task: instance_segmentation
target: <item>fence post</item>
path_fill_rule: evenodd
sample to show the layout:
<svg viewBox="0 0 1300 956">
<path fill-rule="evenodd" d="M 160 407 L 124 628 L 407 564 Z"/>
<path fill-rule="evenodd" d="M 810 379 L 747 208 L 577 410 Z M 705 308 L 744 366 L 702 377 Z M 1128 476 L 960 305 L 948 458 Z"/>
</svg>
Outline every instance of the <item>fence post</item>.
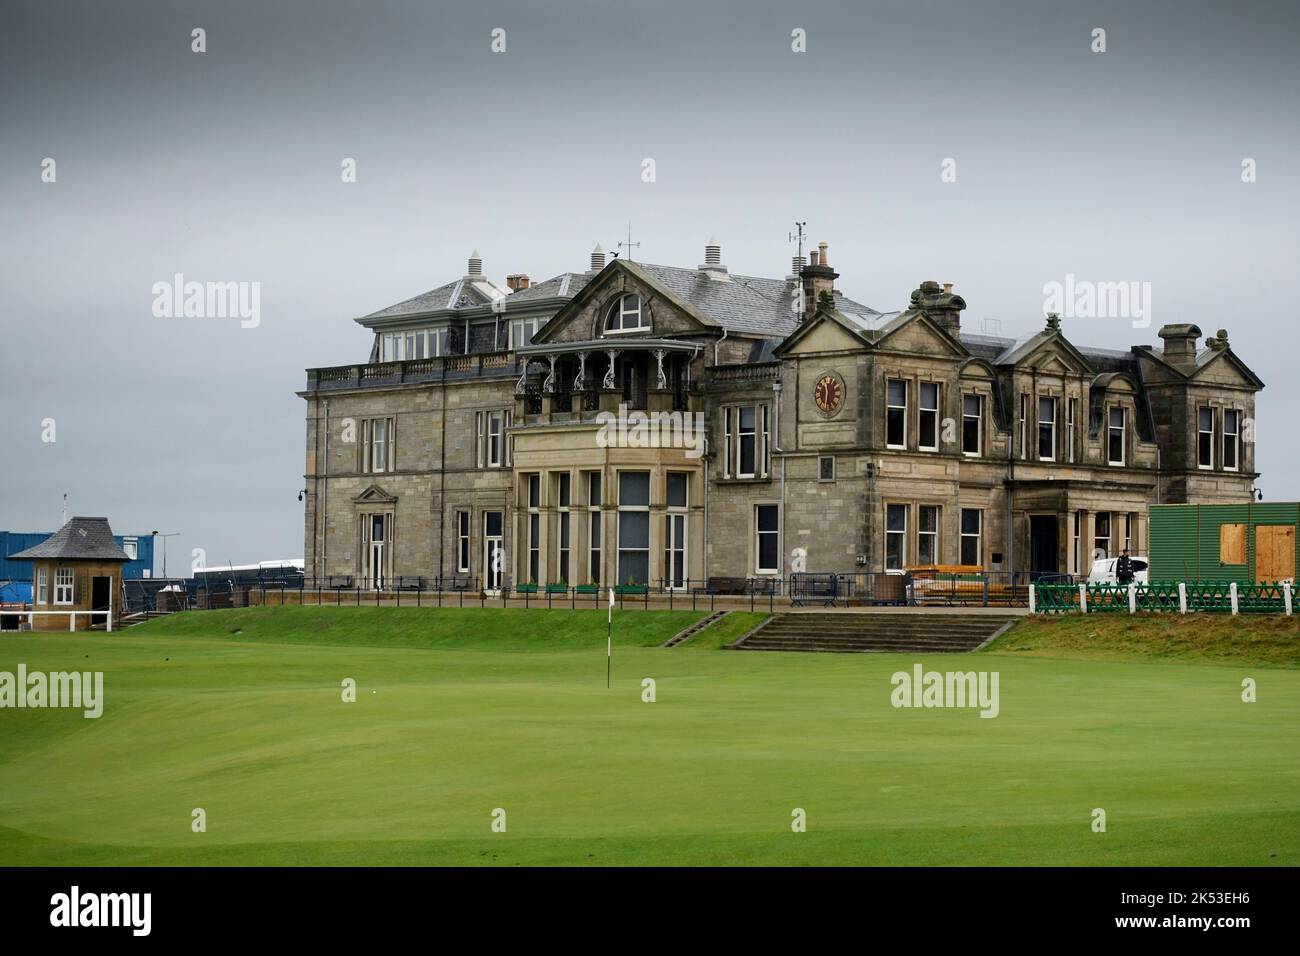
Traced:
<svg viewBox="0 0 1300 956">
<path fill-rule="evenodd" d="M 1133 615 L 1136 611 L 1136 582 L 1130 581 L 1128 584 L 1128 597 L 1129 613 Z"/>
<path fill-rule="evenodd" d="M 1082 613 L 1087 614 L 1087 587 L 1086 583 L 1082 583 L 1079 585 L 1080 593 L 1080 609 Z"/>
<path fill-rule="evenodd" d="M 1230 583 L 1230 592 L 1231 612 L 1233 615 L 1237 615 L 1239 611 L 1237 582 L 1234 581 Z"/>
<path fill-rule="evenodd" d="M 1029 611 L 1031 614 L 1036 613 L 1036 585 L 1032 582 L 1029 586 Z M 987 589 L 987 582 L 986 584 L 986 591 Z"/>
<path fill-rule="evenodd" d="M 1292 583 L 1288 581 L 1283 582 L 1284 598 L 1284 605 L 1285 613 L 1288 617 L 1292 615 Z"/>
<path fill-rule="evenodd" d="M 1178 584 L 1180 614 L 1187 614 L 1187 598 L 1186 583 L 1180 581 Z"/>
</svg>

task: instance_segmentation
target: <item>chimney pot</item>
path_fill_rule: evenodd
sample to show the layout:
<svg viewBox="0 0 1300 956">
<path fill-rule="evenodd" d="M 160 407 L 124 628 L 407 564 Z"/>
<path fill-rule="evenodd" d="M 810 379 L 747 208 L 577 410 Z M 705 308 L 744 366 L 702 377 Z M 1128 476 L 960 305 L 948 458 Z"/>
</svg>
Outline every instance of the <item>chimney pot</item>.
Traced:
<svg viewBox="0 0 1300 956">
<path fill-rule="evenodd" d="M 953 289 L 953 282 L 944 282 L 943 285 L 943 290 L 945 294 L 951 294 Z"/>
<path fill-rule="evenodd" d="M 721 247 L 715 236 L 709 239 L 705 248 L 705 261 L 699 266 L 699 270 L 717 274 L 727 274 L 727 267 L 722 264 L 721 253 Z"/>
<path fill-rule="evenodd" d="M 828 245 L 825 241 L 818 243 L 818 245 L 820 264 L 824 266 L 829 266 L 829 261 L 827 253 Z"/>
<path fill-rule="evenodd" d="M 531 283 L 529 275 L 523 274 L 515 274 L 507 276 L 506 282 L 509 289 L 514 292 L 529 288 Z"/>
</svg>

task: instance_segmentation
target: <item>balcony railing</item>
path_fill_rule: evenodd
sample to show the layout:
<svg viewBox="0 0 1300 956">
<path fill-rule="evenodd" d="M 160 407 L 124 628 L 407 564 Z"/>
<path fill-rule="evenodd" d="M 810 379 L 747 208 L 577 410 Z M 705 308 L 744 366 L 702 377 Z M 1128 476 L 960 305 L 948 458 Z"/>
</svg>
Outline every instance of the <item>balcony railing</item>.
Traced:
<svg viewBox="0 0 1300 956">
<path fill-rule="evenodd" d="M 514 376 L 518 374 L 515 355 L 507 351 L 379 363 L 359 364 L 311 369 L 307 369 L 307 391 L 384 387 L 392 385 L 478 378 Z"/>
</svg>

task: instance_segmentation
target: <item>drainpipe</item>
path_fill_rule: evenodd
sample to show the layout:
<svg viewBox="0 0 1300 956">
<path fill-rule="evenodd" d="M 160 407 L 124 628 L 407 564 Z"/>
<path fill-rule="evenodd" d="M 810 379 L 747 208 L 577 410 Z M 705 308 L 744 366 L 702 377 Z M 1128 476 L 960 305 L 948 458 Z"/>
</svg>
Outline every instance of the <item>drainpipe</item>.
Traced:
<svg viewBox="0 0 1300 956">
<path fill-rule="evenodd" d="M 1017 431 L 1013 417 L 1008 430 L 1008 436 L 1006 505 L 1007 568 L 1010 573 L 1011 582 L 1014 583 L 1015 562 L 1013 513 L 1012 500 L 1012 483 L 1014 479 L 1014 452 L 1015 438 Z"/>
<path fill-rule="evenodd" d="M 728 330 L 724 326 L 722 335 L 720 339 L 715 340 L 714 353 L 714 365 L 718 366 L 719 350 L 720 344 L 728 337 Z"/>
<path fill-rule="evenodd" d="M 445 572 L 445 546 L 447 538 L 445 524 L 446 509 L 445 500 L 445 473 L 446 407 L 446 382 L 444 361 L 440 389 L 441 408 L 440 421 L 439 499 L 440 517 L 439 524 L 440 531 L 439 552 L 439 590 L 442 586 L 441 579 Z M 470 533 L 472 541 L 474 518 L 471 508 L 470 519 Z M 473 550 L 471 546 L 471 559 L 470 568 L 473 568 Z M 506 441 L 503 428 L 502 442 Z"/>
<path fill-rule="evenodd" d="M 707 432 L 704 437 L 704 444 L 705 448 L 703 460 L 704 466 L 703 477 L 704 481 L 703 510 L 703 558 L 702 567 L 705 585 L 707 587 L 709 572 L 709 500 L 710 496 L 709 489 L 709 463 L 710 459 L 709 452 L 708 437 Z"/>
<path fill-rule="evenodd" d="M 779 431 L 780 421 L 779 413 L 782 390 L 782 384 L 779 378 L 772 384 L 773 398 L 773 411 L 772 440 L 773 450 L 781 459 L 780 523 L 780 544 L 782 555 L 781 576 L 786 579 L 786 461 L 780 445 Z"/>
<path fill-rule="evenodd" d="M 320 564 L 322 569 L 327 569 L 328 495 L 329 431 L 329 399 L 324 399 L 324 446 L 323 465 L 320 469 L 322 487 Z"/>
</svg>

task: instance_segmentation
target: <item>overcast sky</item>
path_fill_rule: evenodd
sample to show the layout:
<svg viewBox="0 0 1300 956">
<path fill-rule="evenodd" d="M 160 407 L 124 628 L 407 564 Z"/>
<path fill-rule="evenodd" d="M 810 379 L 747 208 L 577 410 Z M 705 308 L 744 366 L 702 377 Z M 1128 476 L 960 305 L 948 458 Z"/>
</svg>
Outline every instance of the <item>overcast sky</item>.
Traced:
<svg viewBox="0 0 1300 956">
<path fill-rule="evenodd" d="M 613 250 L 631 222 L 639 260 L 693 266 L 714 234 L 733 273 L 781 276 L 789 270 L 791 223 L 806 219 L 810 241 L 826 241 L 844 292 L 881 310 L 901 309 L 920 280 L 952 281 L 968 303 L 965 325 L 1022 337 L 1041 328 L 1047 281 L 1150 281 L 1152 327 L 1136 330 L 1128 319 L 1066 318 L 1064 331 L 1077 343 L 1127 349 L 1173 321 L 1229 330 L 1232 346 L 1267 384 L 1257 408 L 1259 483 L 1269 501 L 1300 499 L 1300 456 L 1292 414 L 1300 397 L 1300 324 L 1290 287 L 1297 263 L 1297 137 L 1300 17 L 1288 2 L 804 2 L 407 2 L 4 0 L 0 22 L 0 278 L 3 294 L 0 528 L 54 531 L 66 491 L 72 513 L 108 516 L 118 534 L 170 530 L 169 569 L 176 573 L 200 547 L 211 564 L 301 556 L 305 368 L 365 361 L 371 340 L 351 319 L 459 277 L 474 247 L 492 278 L 584 270 L 594 242 Z M 155 317 L 153 285 L 178 273 L 194 281 L 260 282 L 260 324 L 245 329 L 237 319 Z M 206 53 L 191 52 L 193 28 L 206 29 Z M 356 159 L 357 182 L 341 182 L 341 162 Z M 1091 52 L 1093 28 L 1105 29 L 1106 53 Z M 491 52 L 493 29 L 505 29 L 505 53 Z M 806 53 L 791 51 L 794 29 L 806 30 Z M 1256 161 L 1257 182 L 1241 182 L 1245 158 Z M 956 182 L 942 182 L 943 160 L 955 159 Z M 655 160 L 655 182 L 642 182 L 643 159 Z M 44 159 L 55 160 L 55 182 L 42 182 Z"/>
</svg>

